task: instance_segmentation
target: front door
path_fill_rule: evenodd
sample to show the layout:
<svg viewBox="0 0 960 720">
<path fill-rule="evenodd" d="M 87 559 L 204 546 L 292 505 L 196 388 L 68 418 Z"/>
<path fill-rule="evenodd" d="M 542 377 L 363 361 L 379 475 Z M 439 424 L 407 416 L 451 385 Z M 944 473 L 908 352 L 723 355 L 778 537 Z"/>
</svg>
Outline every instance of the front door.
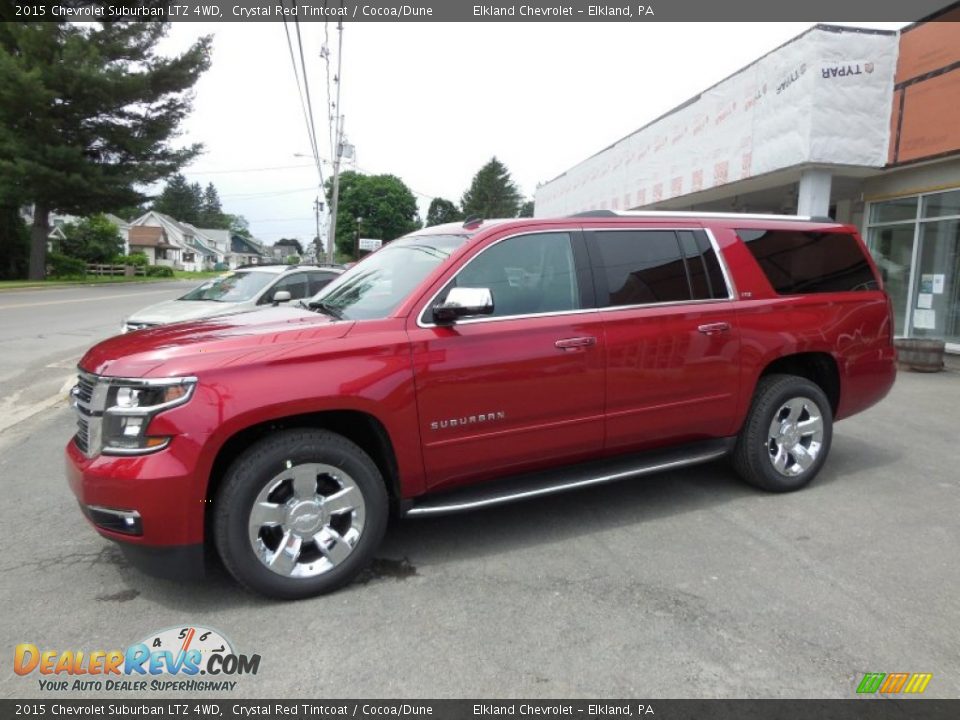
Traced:
<svg viewBox="0 0 960 720">
<path fill-rule="evenodd" d="M 549 231 L 508 237 L 488 245 L 457 272 L 410 328 L 424 462 L 431 489 L 461 485 L 503 475 L 594 457 L 602 448 L 605 359 L 602 325 L 594 306 L 585 253 L 579 233 Z M 448 327 L 434 324 L 431 309 L 453 286 L 489 288 L 495 302 L 493 315 L 462 320 Z"/>
</svg>

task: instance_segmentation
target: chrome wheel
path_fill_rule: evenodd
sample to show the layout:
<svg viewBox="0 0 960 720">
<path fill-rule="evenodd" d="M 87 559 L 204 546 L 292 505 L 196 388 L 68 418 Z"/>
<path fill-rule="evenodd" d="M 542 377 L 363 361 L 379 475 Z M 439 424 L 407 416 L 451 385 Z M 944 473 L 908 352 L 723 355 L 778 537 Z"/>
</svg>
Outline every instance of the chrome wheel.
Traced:
<svg viewBox="0 0 960 720">
<path fill-rule="evenodd" d="M 779 474 L 789 477 L 795 477 L 803 473 L 814 464 L 823 446 L 824 425 L 822 412 L 816 403 L 809 398 L 795 397 L 783 403 L 774 414 L 768 430 L 767 451 L 771 464 Z"/>
<path fill-rule="evenodd" d="M 288 577 L 313 577 L 330 571 L 349 557 L 363 534 L 366 513 L 363 494 L 354 479 L 342 469 L 327 464 L 311 463 L 292 465 L 288 461 L 288 467 L 266 483 L 253 504 L 248 521 L 249 540 L 256 556 L 264 566 L 277 574 Z"/>
</svg>

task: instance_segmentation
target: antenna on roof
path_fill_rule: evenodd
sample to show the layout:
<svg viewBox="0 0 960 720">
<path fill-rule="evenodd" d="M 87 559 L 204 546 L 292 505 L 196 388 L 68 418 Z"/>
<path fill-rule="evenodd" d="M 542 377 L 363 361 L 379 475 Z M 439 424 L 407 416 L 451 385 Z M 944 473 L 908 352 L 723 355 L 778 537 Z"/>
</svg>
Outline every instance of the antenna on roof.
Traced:
<svg viewBox="0 0 960 720">
<path fill-rule="evenodd" d="M 483 223 L 483 218 L 479 216 L 471 216 L 464 220 L 462 228 L 467 229 L 471 229 L 478 226 Z"/>
</svg>

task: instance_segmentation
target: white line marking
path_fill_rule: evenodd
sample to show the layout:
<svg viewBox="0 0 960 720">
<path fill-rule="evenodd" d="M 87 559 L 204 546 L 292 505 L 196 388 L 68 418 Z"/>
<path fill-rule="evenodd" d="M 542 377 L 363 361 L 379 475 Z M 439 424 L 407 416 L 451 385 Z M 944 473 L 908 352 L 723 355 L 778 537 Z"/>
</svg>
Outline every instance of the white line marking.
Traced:
<svg viewBox="0 0 960 720">
<path fill-rule="evenodd" d="M 65 300 L 39 302 L 0 306 L 0 310 L 45 306 L 64 304 L 72 304 L 82 302 L 86 302 L 110 300 L 127 297 L 140 297 L 149 295 L 170 293 L 170 290 L 163 290 L 141 293 L 128 293 L 116 295 L 102 296 Z"/>
</svg>

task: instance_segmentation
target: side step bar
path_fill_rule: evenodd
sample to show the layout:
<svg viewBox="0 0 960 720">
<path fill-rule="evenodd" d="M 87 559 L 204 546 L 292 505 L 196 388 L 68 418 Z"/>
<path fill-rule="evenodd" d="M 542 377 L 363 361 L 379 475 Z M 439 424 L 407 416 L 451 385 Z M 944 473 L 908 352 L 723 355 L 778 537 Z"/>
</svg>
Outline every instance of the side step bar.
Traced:
<svg viewBox="0 0 960 720">
<path fill-rule="evenodd" d="M 723 438 L 669 449 L 591 462 L 512 477 L 415 499 L 403 515 L 407 517 L 430 517 L 468 511 L 592 486 L 712 461 L 729 454 L 735 443 L 735 438 Z"/>
</svg>

